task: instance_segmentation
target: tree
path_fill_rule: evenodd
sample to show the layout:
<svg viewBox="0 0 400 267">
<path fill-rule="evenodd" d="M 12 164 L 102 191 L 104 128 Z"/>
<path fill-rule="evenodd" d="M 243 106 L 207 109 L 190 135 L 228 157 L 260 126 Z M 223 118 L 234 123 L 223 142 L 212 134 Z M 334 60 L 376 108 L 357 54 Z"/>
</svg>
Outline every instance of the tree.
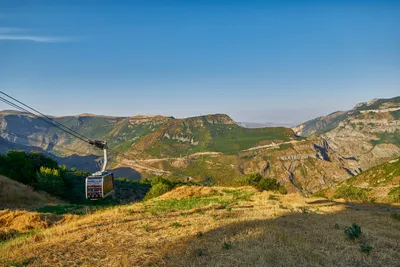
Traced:
<svg viewBox="0 0 400 267">
<path fill-rule="evenodd" d="M 45 167 L 40 167 L 40 169 L 37 174 L 37 184 L 36 188 L 47 192 L 51 194 L 56 196 L 63 197 L 66 187 L 65 189 L 65 184 L 60 174 L 60 170 L 56 169 L 53 169 Z"/>
</svg>

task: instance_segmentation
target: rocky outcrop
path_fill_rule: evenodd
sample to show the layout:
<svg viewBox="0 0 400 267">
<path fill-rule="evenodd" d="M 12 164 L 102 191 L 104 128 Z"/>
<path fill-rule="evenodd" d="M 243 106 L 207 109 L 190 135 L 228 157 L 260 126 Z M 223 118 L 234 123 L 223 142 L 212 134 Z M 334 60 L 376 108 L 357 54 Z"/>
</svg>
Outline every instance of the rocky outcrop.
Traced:
<svg viewBox="0 0 400 267">
<path fill-rule="evenodd" d="M 343 112 L 337 112 L 327 116 L 315 119 L 298 126 L 293 129 L 298 135 L 307 136 L 315 135 L 321 137 L 329 146 L 331 153 L 326 154 L 316 145 L 315 147 L 324 159 L 333 152 L 343 164 L 342 168 L 350 175 L 355 175 L 363 171 L 396 157 L 400 156 L 400 97 L 396 97 L 391 99 L 375 99 L 368 102 L 358 104 L 352 110 Z"/>
<path fill-rule="evenodd" d="M 156 126 L 157 125 L 168 123 L 169 121 L 174 119 L 173 117 L 155 116 L 146 116 L 140 115 L 138 116 L 130 117 L 129 120 L 130 124 L 133 125 L 140 125 L 144 124 Z"/>
<path fill-rule="evenodd" d="M 197 141 L 196 142 L 193 136 L 181 136 L 177 134 L 171 135 L 169 133 L 165 133 L 163 137 L 167 139 L 170 139 L 178 141 L 185 143 L 190 143 L 192 145 L 196 146 L 200 143 Z"/>
</svg>

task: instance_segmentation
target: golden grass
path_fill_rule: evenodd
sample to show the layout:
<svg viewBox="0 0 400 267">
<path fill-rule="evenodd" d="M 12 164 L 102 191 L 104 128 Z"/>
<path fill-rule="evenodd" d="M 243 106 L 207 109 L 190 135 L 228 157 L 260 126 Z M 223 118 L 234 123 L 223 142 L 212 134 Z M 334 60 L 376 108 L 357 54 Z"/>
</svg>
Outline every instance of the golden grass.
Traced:
<svg viewBox="0 0 400 267">
<path fill-rule="evenodd" d="M 62 216 L 50 214 L 44 214 L 35 212 L 31 212 L 19 210 L 0 210 L 0 242 L 5 242 L 11 239 L 36 232 L 39 230 L 45 229 L 50 227 L 57 223 L 70 221 L 72 219 L 73 215 Z"/>
<path fill-rule="evenodd" d="M 51 226 L 55 223 L 63 219 L 63 216 L 61 216 L 50 214 L 43 214 L 36 212 L 30 212 L 19 210 L 0 210 L 0 226 L 3 228 L 8 228 L 16 230 L 23 232 L 35 229 L 42 229 L 47 228 Z"/>
<path fill-rule="evenodd" d="M 8 178 L 0 175 L 0 209 L 9 208 L 17 208 L 32 209 L 47 205 L 62 204 L 63 202 L 49 195 L 44 192 L 35 192 L 32 188 L 28 186 Z"/>
<path fill-rule="evenodd" d="M 226 208 L 211 204 L 189 210 L 152 213 L 144 207 L 150 203 L 140 203 L 111 208 L 45 229 L 32 236 L 7 242 L 0 247 L 0 265 L 23 263 L 34 266 L 399 266 L 400 236 L 400 222 L 390 217 L 392 213 L 399 213 L 399 206 L 368 205 L 334 202 L 316 198 L 305 198 L 296 194 L 282 195 L 263 192 L 254 194 L 250 201 L 243 200 Z M 363 234 L 360 239 L 352 241 L 347 238 L 342 229 L 353 223 L 361 225 Z M 219 197 L 226 198 L 233 189 L 213 188 Z M 360 245 L 368 245 L 374 248 L 369 255 L 360 252 Z M 197 192 L 202 189 L 187 188 L 183 191 Z M 164 201 L 165 196 L 152 201 Z"/>
</svg>

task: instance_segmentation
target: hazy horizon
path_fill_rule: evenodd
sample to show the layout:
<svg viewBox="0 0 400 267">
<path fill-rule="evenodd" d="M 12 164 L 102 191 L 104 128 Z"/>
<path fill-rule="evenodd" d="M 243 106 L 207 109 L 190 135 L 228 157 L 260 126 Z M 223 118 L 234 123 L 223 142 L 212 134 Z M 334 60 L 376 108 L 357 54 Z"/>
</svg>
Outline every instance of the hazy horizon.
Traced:
<svg viewBox="0 0 400 267">
<path fill-rule="evenodd" d="M 0 89 L 47 114 L 58 116 L 85 113 L 115 116 L 130 116 L 138 114 L 159 114 L 181 118 L 205 114 L 224 113 L 241 122 L 298 124 L 340 110 L 348 110 L 358 103 L 377 98 L 390 98 L 400 94 L 400 1 L 308 1 L 304 2 L 288 1 L 170 1 L 166 3 L 154 1 L 56 1 L 41 0 L 33 2 L 6 1 L 0 2 Z M 5 104 L 1 104 L 0 109 L 10 109 Z"/>
<path fill-rule="evenodd" d="M 122 117 L 146 116 L 156 116 L 173 117 L 177 119 L 182 119 L 192 117 L 208 115 L 219 114 L 225 114 L 232 118 L 235 122 L 240 123 L 244 123 L 267 124 L 272 124 L 275 126 L 280 126 L 293 127 L 312 119 L 319 117 L 326 116 L 339 111 L 344 111 L 351 110 L 354 106 L 363 102 L 359 102 L 359 103 L 355 103 L 352 107 L 344 110 L 338 110 L 332 111 L 326 114 L 322 114 L 308 119 L 304 121 L 297 122 L 285 121 L 284 120 L 278 121 L 249 121 L 238 120 L 229 114 L 225 113 L 207 113 L 190 116 L 180 117 L 169 114 L 143 114 L 121 115 L 98 114 L 83 112 L 84 113 L 56 115 L 49 113 L 45 114 L 47 115 L 57 117 L 69 116 L 86 115 L 84 114 L 98 116 Z M 0 110 L 0 112 L 11 111 L 22 112 L 14 109 L 6 108 Z M 400 97 L 398 96 L 394 96 L 389 98 Z M 6 105 L 3 102 L 0 106 Z M 363 101 L 364 103 L 368 101 Z M 369 101 L 374 99 L 370 99 Z"/>
</svg>

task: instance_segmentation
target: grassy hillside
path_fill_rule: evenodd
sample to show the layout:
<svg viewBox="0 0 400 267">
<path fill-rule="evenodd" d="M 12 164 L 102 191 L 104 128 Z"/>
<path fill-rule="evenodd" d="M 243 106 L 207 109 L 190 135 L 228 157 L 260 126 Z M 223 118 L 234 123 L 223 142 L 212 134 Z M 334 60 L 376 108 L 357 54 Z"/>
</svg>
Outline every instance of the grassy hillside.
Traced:
<svg viewBox="0 0 400 267">
<path fill-rule="evenodd" d="M 9 208 L 19 208 L 30 209 L 48 205 L 62 204 L 63 202 L 43 192 L 35 192 L 31 187 L 10 179 L 4 176 L 0 175 L 0 209 Z"/>
<path fill-rule="evenodd" d="M 268 144 L 272 142 L 282 142 L 291 140 L 296 138 L 292 130 L 284 127 L 274 127 L 254 129 L 243 128 L 237 125 L 226 115 L 219 114 L 183 119 L 170 120 L 166 125 L 161 126 L 139 140 L 129 151 L 140 157 L 177 157 L 192 154 L 198 152 L 211 151 L 229 154 L 237 153 L 241 150 L 250 148 L 254 146 Z"/>
<path fill-rule="evenodd" d="M 349 179 L 346 183 L 350 185 L 359 186 L 363 185 L 369 187 L 387 186 L 396 185 L 400 185 L 400 158 L 397 158 L 381 165 L 372 168 L 360 174 Z"/>
<path fill-rule="evenodd" d="M 333 196 L 339 198 L 344 198 L 349 200 L 362 201 L 368 201 L 391 202 L 400 203 L 400 158 L 372 168 L 360 174 L 349 179 L 337 187 Z"/>
<path fill-rule="evenodd" d="M 250 188 L 220 188 L 182 187 L 155 199 L 140 203 L 109 208 L 92 214 L 73 217 L 47 229 L 38 228 L 35 232 L 7 240 L 0 245 L 0 264 L 12 266 L 24 265 L 31 266 L 53 266 L 58 265 L 81 266 L 333 266 L 396 266 L 398 262 L 398 241 L 400 237 L 399 207 L 391 206 L 376 206 L 335 202 L 322 199 L 307 199 L 295 194 L 287 195 L 274 194 L 267 192 L 259 193 Z"/>
</svg>

